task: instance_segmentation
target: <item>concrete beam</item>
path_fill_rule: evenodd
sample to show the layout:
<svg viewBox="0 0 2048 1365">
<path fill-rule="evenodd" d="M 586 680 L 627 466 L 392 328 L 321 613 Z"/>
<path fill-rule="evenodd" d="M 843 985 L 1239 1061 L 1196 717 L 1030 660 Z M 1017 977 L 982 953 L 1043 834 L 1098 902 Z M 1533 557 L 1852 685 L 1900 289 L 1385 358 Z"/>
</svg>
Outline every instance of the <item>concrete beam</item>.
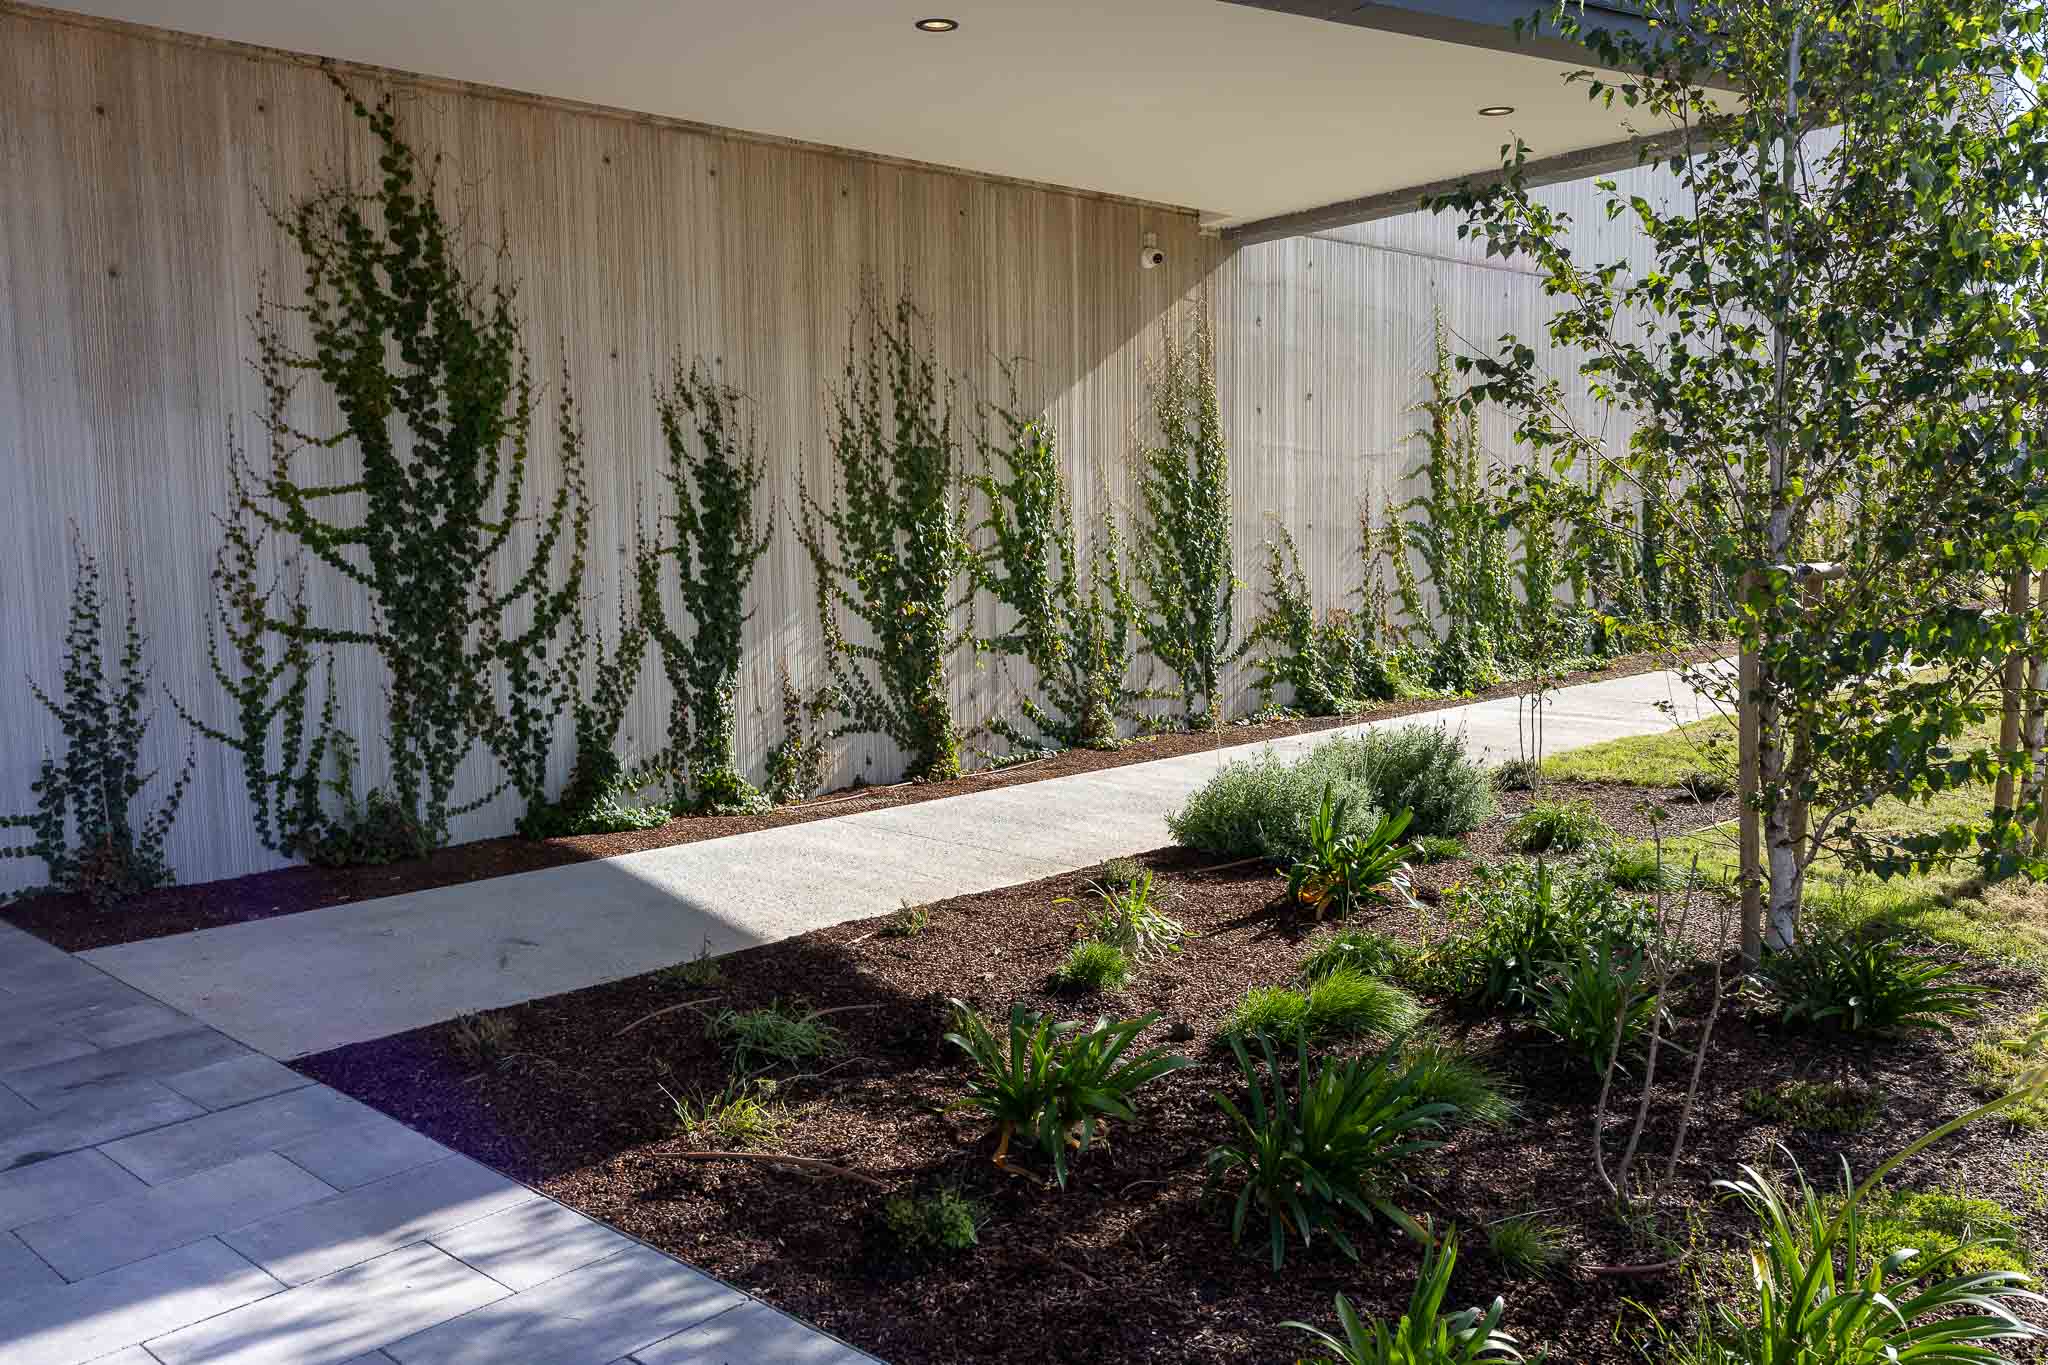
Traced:
<svg viewBox="0 0 2048 1365">
<path fill-rule="evenodd" d="M 1505 171 L 1496 168 L 1226 226 L 1218 232 L 1223 241 L 1244 246 L 1392 217 L 1417 210 L 1425 197 L 1451 192 L 1463 185 L 1486 187 L 1503 181 Z M 1683 151 L 1683 135 L 1675 133 L 1640 137 L 1535 159 L 1524 165 L 1525 182 L 1532 186 L 1543 186 L 1620 172 L 1647 161 L 1666 159 Z"/>
</svg>

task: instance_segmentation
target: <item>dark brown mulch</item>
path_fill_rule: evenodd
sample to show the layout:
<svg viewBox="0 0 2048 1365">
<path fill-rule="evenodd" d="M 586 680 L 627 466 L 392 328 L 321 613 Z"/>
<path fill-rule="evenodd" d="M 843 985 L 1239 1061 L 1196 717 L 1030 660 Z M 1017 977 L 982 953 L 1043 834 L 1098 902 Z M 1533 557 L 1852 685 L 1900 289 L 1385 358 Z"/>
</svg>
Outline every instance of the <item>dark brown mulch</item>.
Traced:
<svg viewBox="0 0 2048 1365">
<path fill-rule="evenodd" d="M 1217 732 L 1164 734 L 1136 739 L 1111 752 L 1072 750 L 1034 761 L 942 782 L 855 788 L 759 815 L 676 818 L 653 830 L 544 840 L 508 836 L 460 844 L 416 860 L 376 867 L 327 868 L 299 865 L 230 879 L 159 889 L 108 912 L 95 912 L 77 896 L 39 896 L 0 906 L 0 917 L 66 951 L 77 951 L 658 848 L 1180 755 L 1451 707 L 1524 691 L 1517 683 L 1466 697 L 1398 702 L 1342 717 L 1234 723 Z M 1708 645 L 1677 656 L 1651 652 L 1619 658 L 1604 669 L 1565 675 L 1560 686 L 1625 676 L 1721 657 L 1726 648 Z"/>
<path fill-rule="evenodd" d="M 1167 849 L 1145 857 L 1194 939 L 1112 1001 L 1077 1000 L 1047 993 L 1047 976 L 1067 949 L 1087 873 L 936 903 L 923 934 L 893 939 L 870 919 L 721 959 L 715 985 L 656 974 L 508 1009 L 510 1054 L 488 1066 L 465 1060 L 447 1024 L 304 1060 L 300 1069 L 900 1365 L 1292 1361 L 1308 1343 L 1282 1320 L 1331 1321 L 1330 1297 L 1343 1291 L 1366 1313 L 1399 1314 L 1419 1263 L 1417 1248 L 1386 1227 L 1355 1228 L 1363 1260 L 1355 1265 L 1326 1245 L 1291 1249 L 1284 1272 L 1269 1269 L 1263 1224 L 1233 1247 L 1224 1196 L 1204 1193 L 1204 1155 L 1228 1133 L 1211 1092 L 1242 1093 L 1235 1067 L 1216 1046 L 1218 1024 L 1250 985 L 1291 980 L 1313 929 L 1276 914 L 1274 872 Z M 1934 1039 L 1856 1046 L 1777 1030 L 1736 1004 L 1724 1016 L 1703 1078 L 1701 1106 L 1675 1184 L 1689 1206 L 1665 1225 L 1694 1248 L 1682 1273 L 1598 1275 L 1591 1268 L 1660 1262 L 1672 1254 L 1611 1217 L 1588 1172 L 1593 1076 L 1524 1022 L 1501 1016 L 1439 1016 L 1516 1087 L 1525 1116 L 1505 1131 L 1466 1131 L 1415 1166 L 1407 1207 L 1470 1230 L 1453 1295 L 1459 1304 L 1507 1296 L 1509 1326 L 1551 1362 L 1623 1362 L 1614 1329 L 1639 1337 L 1638 1303 L 1669 1313 L 1691 1306 L 1690 1275 L 1748 1227 L 1706 1196 L 1710 1181 L 1787 1143 L 1817 1179 L 1831 1180 L 1838 1153 L 1866 1172 L 1902 1140 L 1965 1107 L 1963 1048 Z M 1141 1093 L 1139 1123 L 1112 1127 L 1106 1146 L 1078 1156 L 1065 1193 L 992 1169 L 993 1135 L 970 1115 L 948 1111 L 963 1095 L 963 1062 L 941 1039 L 954 995 L 997 1017 L 1016 1001 L 1074 1018 L 1157 1011 L 1166 1016 L 1147 1041 L 1166 1042 L 1172 1023 L 1193 1030 L 1175 1049 L 1198 1062 Z M 757 1162 L 680 1160 L 678 1153 L 719 1142 L 678 1136 L 664 1092 L 700 1097 L 726 1084 L 728 1070 L 697 1009 L 670 1006 L 754 1008 L 776 1000 L 859 1007 L 829 1017 L 845 1036 L 846 1057 L 779 1088 L 789 1123 L 764 1149 L 832 1162 L 881 1179 L 893 1192 L 958 1188 L 987 1212 L 978 1248 L 954 1259 L 907 1259 L 883 1230 L 884 1192 Z M 1820 1138 L 1753 1120 L 1739 1108 L 1743 1090 L 1789 1078 L 1853 1079 L 1885 1097 L 1879 1123 L 1848 1139 Z M 1920 1161 L 1914 1183 L 1955 1185 L 2024 1210 L 2014 1160 L 2048 1156 L 2044 1137 L 1982 1124 Z M 1521 1278 L 1488 1261 L 1479 1225 L 1525 1211 L 1565 1227 L 1572 1268 L 1551 1280 Z M 1611 819 L 1626 820 L 1645 793 L 1606 788 L 1552 792 L 1594 800 Z M 1363 920 L 1390 933 L 1429 933 L 1438 913 L 1387 909 Z M 1727 813 L 1659 792 L 1675 833 Z M 1657 1163 L 1667 1150 L 1676 1095 L 1661 1094 L 1648 1136 Z M 2001 1007 L 2018 1007 L 2036 991 L 2031 979 L 1979 969 L 1974 977 L 2012 991 Z M 1451 862 L 1419 874 L 1425 901 L 1471 871 Z M 1506 815 L 1469 839 L 1475 849 L 1496 848 Z"/>
</svg>

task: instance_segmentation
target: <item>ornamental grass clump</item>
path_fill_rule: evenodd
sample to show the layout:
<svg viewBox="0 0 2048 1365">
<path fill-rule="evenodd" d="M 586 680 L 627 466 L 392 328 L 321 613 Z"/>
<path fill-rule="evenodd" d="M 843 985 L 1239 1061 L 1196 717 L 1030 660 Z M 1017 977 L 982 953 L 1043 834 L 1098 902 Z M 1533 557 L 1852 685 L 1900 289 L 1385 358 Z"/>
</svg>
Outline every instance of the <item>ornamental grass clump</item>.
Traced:
<svg viewBox="0 0 2048 1365">
<path fill-rule="evenodd" d="M 1535 801 L 1507 828 L 1503 842 L 1509 850 L 1527 854 L 1567 854 L 1580 852 L 1603 845 L 1612 837 L 1612 832 L 1599 817 L 1587 800 L 1567 802 Z"/>
<path fill-rule="evenodd" d="M 1054 975 L 1054 985 L 1066 990 L 1091 993 L 1118 990 L 1128 984 L 1134 975 L 1132 964 L 1124 950 L 1114 944 L 1095 940 L 1086 940 L 1074 944 Z"/>
<path fill-rule="evenodd" d="M 1263 1035 L 1282 1040 L 1400 1034 L 1414 1027 L 1424 1015 L 1420 1003 L 1400 987 L 1368 975 L 1349 964 L 1336 966 L 1310 979 L 1304 990 L 1287 987 L 1252 987 L 1224 1024 L 1224 1033 L 1231 1037 Z"/>
<path fill-rule="evenodd" d="M 1068 1177 L 1068 1151 L 1088 1151 L 1104 1120 L 1137 1121 L 1131 1098 L 1140 1088 L 1192 1062 L 1160 1048 L 1134 1053 L 1136 1038 L 1158 1021 L 1156 1013 L 1115 1022 L 1101 1017 L 1085 1030 L 1078 1021 L 1060 1023 L 1015 1004 L 1010 1013 L 1006 1038 L 1000 1038 L 977 1013 L 957 999 L 952 1001 L 956 1026 L 944 1039 L 967 1055 L 974 1067 L 967 1096 L 954 1107 L 979 1111 L 999 1128 L 994 1164 L 1007 1170 L 1012 1141 L 1020 1134 L 1033 1143 L 1052 1169 L 1055 1183 L 1063 1189 Z"/>
</svg>

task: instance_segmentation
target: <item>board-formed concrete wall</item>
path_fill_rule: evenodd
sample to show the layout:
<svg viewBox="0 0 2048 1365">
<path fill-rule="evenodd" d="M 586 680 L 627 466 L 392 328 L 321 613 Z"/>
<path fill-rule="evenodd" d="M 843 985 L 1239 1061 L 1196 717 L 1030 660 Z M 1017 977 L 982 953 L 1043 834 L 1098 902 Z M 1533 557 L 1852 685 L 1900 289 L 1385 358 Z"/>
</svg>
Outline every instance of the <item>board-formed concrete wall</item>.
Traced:
<svg viewBox="0 0 2048 1365">
<path fill-rule="evenodd" d="M 395 88 L 407 137 L 441 156 L 441 192 L 477 241 L 506 243 L 546 408 L 565 365 L 581 409 L 594 510 L 590 587 L 597 620 L 615 620 L 614 598 L 661 456 L 652 393 L 673 357 L 704 356 L 753 399 L 775 499 L 827 484 L 826 402 L 863 287 L 910 294 L 934 320 L 941 354 L 969 396 L 997 393 L 999 361 L 1019 360 L 1029 396 L 1050 414 L 1081 507 L 1127 512 L 1131 457 L 1143 430 L 1144 370 L 1199 301 L 1216 317 L 1219 385 L 1232 445 L 1241 621 L 1249 618 L 1261 540 L 1279 523 L 1293 528 L 1321 599 L 1339 603 L 1358 583 L 1357 508 L 1397 491 L 1410 468 L 1436 316 L 1474 342 L 1541 327 L 1542 293 L 1528 273 L 1480 262 L 1446 224 L 1420 217 L 1235 250 L 1200 234 L 1194 213 L 385 73 L 346 73 L 365 97 Z M 56 736 L 23 679 L 56 682 L 73 526 L 112 577 L 132 580 L 158 683 L 200 714 L 229 719 L 206 662 L 210 564 L 226 499 L 229 441 L 259 438 L 250 322 L 266 283 L 290 297 L 300 269 L 267 215 L 325 177 L 375 170 L 370 142 L 313 60 L 67 18 L 0 2 L 0 498 L 10 532 L 0 540 L 0 809 L 26 809 L 34 767 Z M 807 562 L 783 515 L 757 581 L 741 700 L 741 759 L 756 771 L 779 730 L 774 682 L 779 661 L 801 680 L 819 676 L 821 644 Z M 273 864 L 253 833 L 234 756 L 200 739 L 197 772 L 169 850 L 183 880 L 221 877 Z M 364 743 L 367 782 L 378 781 L 381 678 L 364 660 L 343 669 L 341 724 Z M 964 721 L 982 721 L 1024 681 L 963 660 L 954 693 Z M 900 757 L 885 740 L 842 740 L 834 780 L 894 781 Z M 645 747 L 658 746 L 668 699 L 651 659 L 627 730 Z M 360 596 L 316 575 L 314 614 L 341 626 L 364 619 Z M 518 811 L 509 793 L 459 823 L 458 838 L 505 833 Z M 557 478 L 551 419 L 537 432 L 533 495 L 544 497 Z M 153 735 L 168 764 L 194 741 L 165 704 Z M 1169 255 L 1162 269 L 1138 270 L 1135 249 L 1149 231 Z M 315 427 L 333 419 L 331 403 L 307 391 L 298 416 Z M 0 890 L 34 880 L 34 863 L 0 862 Z M 471 792 L 496 780 L 480 756 L 467 777 Z M 1505 424 L 1490 417 L 1488 439 L 1505 450 Z"/>
</svg>

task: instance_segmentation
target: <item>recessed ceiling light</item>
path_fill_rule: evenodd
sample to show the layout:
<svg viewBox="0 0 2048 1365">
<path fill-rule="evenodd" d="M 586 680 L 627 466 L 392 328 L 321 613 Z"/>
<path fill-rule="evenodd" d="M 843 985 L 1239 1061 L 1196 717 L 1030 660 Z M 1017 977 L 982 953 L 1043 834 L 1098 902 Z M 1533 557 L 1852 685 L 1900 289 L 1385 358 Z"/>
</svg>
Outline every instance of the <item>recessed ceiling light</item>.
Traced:
<svg viewBox="0 0 2048 1365">
<path fill-rule="evenodd" d="M 1487 117 L 1503 117 L 1511 115 L 1516 112 L 1515 106 L 1505 105 L 1489 105 L 1481 107 L 1477 110 L 1479 115 Z"/>
<path fill-rule="evenodd" d="M 958 21 L 950 18 L 933 17 L 916 20 L 914 26 L 921 31 L 929 33 L 945 33 L 957 30 L 959 26 Z"/>
</svg>

